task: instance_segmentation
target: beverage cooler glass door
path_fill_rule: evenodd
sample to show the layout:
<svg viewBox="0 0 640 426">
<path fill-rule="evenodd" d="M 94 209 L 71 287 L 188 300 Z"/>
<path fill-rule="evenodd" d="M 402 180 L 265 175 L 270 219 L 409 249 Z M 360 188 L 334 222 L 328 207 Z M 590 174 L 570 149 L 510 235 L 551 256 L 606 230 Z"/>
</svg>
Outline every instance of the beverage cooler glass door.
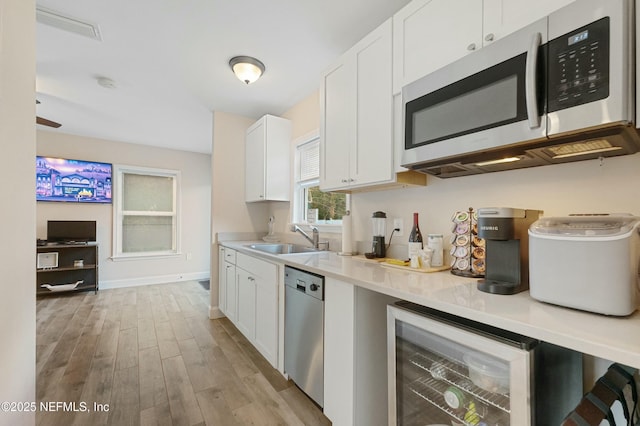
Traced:
<svg viewBox="0 0 640 426">
<path fill-rule="evenodd" d="M 393 306 L 388 306 L 388 323 L 389 425 L 427 425 L 434 424 L 459 425 L 524 426 L 531 425 L 531 374 L 532 357 L 529 349 L 520 349 L 534 343 L 499 339 L 488 333 L 445 322 Z"/>
</svg>

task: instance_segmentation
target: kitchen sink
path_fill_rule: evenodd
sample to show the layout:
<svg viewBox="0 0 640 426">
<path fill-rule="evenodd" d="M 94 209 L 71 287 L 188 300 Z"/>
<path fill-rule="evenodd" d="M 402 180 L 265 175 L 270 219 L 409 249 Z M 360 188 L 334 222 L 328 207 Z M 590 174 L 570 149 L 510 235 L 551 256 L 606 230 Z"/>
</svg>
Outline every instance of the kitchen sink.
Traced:
<svg viewBox="0 0 640 426">
<path fill-rule="evenodd" d="M 246 246 L 252 249 L 274 254 L 283 254 L 306 253 L 319 252 L 320 250 L 314 248 L 309 246 L 301 245 L 297 244 L 277 243 L 261 243 L 257 244 L 253 244 Z"/>
</svg>

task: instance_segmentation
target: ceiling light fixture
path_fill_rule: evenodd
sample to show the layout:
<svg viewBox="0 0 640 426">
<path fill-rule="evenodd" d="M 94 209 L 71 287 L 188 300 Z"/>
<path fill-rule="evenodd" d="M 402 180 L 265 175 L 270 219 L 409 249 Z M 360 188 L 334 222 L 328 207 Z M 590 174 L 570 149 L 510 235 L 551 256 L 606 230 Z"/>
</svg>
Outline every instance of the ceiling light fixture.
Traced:
<svg viewBox="0 0 640 426">
<path fill-rule="evenodd" d="M 246 56 L 235 56 L 229 62 L 229 64 L 236 76 L 242 81 L 247 84 L 255 82 L 265 71 L 265 67 L 262 62 L 252 57 Z"/>
</svg>

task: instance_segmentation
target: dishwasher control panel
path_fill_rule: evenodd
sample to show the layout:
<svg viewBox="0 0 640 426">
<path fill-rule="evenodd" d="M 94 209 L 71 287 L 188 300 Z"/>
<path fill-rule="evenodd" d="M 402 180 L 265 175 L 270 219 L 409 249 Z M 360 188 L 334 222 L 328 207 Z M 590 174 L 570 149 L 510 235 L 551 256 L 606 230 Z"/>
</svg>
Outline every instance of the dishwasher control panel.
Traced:
<svg viewBox="0 0 640 426">
<path fill-rule="evenodd" d="M 300 270 L 287 266 L 285 269 L 285 285 L 286 285 L 308 295 L 316 298 L 320 300 L 324 300 L 324 277 L 307 271 Z"/>
</svg>

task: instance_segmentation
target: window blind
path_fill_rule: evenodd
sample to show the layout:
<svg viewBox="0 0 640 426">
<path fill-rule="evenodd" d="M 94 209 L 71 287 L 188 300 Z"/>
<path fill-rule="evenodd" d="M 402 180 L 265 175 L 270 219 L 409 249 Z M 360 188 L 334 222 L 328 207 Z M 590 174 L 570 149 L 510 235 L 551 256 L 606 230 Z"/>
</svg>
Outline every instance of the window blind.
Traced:
<svg viewBox="0 0 640 426">
<path fill-rule="evenodd" d="M 298 146 L 299 156 L 300 161 L 299 164 L 299 177 L 298 181 L 302 182 L 320 178 L 319 177 L 319 140 L 314 141 Z"/>
</svg>

